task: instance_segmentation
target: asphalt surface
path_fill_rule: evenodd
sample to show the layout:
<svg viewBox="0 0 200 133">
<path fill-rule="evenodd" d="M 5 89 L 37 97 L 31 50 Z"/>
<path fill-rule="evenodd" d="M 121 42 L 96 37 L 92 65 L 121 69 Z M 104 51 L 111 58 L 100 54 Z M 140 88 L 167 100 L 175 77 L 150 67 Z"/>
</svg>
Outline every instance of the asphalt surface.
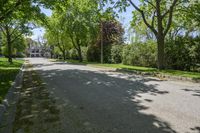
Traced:
<svg viewBox="0 0 200 133">
<path fill-rule="evenodd" d="M 60 110 L 60 115 L 62 126 L 62 131 L 65 133 L 85 133 L 83 132 L 100 133 L 200 133 L 200 84 L 196 83 L 176 81 L 163 81 L 156 78 L 144 77 L 136 75 L 126 74 L 114 72 L 110 72 L 106 70 L 98 68 L 94 68 L 82 65 L 75 65 L 59 62 L 50 62 L 46 59 L 40 58 L 28 59 L 33 66 L 33 67 L 45 82 L 48 90 L 55 99 Z"/>
</svg>

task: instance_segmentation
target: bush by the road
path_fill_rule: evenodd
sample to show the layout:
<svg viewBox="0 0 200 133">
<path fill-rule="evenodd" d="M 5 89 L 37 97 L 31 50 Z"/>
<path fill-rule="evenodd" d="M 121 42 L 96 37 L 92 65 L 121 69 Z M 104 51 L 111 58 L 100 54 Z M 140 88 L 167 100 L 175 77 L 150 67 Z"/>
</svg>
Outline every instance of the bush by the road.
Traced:
<svg viewBox="0 0 200 133">
<path fill-rule="evenodd" d="M 79 59 L 78 53 L 76 49 L 74 48 L 73 48 L 69 51 L 70 59 L 77 60 Z"/>
<path fill-rule="evenodd" d="M 156 43 L 152 41 L 147 41 L 149 42 L 141 43 L 135 43 L 130 45 L 126 45 L 123 49 L 123 53 L 122 55 L 123 61 L 122 59 L 123 64 L 130 65 L 145 66 L 149 66 L 153 67 L 156 66 Z"/>
<path fill-rule="evenodd" d="M 99 46 L 93 45 L 92 45 L 88 47 L 87 54 L 87 60 L 90 62 L 100 62 L 100 55 L 101 53 L 99 48 L 97 47 Z"/>
<path fill-rule="evenodd" d="M 87 61 L 87 55 L 88 47 L 81 47 L 81 51 L 83 60 L 86 61 Z"/>
<path fill-rule="evenodd" d="M 200 38 L 198 37 L 194 38 L 188 37 L 177 37 L 175 40 L 169 41 L 166 42 L 166 46 L 165 50 L 166 54 L 166 59 L 167 67 L 171 69 L 193 71 L 200 71 Z"/>
<path fill-rule="evenodd" d="M 122 62 L 122 58 L 123 46 L 125 45 L 113 45 L 111 49 L 111 53 L 112 63 L 121 63 Z"/>
</svg>

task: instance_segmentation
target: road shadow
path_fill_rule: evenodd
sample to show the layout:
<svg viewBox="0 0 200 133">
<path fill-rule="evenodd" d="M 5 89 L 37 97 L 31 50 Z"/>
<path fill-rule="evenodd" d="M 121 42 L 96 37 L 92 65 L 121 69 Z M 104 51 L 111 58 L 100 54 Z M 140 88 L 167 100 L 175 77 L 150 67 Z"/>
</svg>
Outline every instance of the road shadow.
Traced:
<svg viewBox="0 0 200 133">
<path fill-rule="evenodd" d="M 16 105 L 17 107 L 16 111 L 15 112 L 15 118 L 12 124 L 13 124 L 13 129 L 12 133 L 64 133 L 60 127 L 60 117 L 59 115 L 60 111 L 58 107 L 56 105 L 56 100 L 52 97 L 51 97 L 49 92 L 45 87 L 39 76 L 36 73 L 36 72 L 30 69 L 30 66 L 26 65 L 25 66 L 25 70 L 23 76 L 22 86 L 19 90 L 19 99 Z"/>
<path fill-rule="evenodd" d="M 57 97 L 59 97 L 59 99 L 68 100 L 76 106 L 84 116 L 87 116 L 87 121 L 99 129 L 99 133 L 160 133 L 177 133 L 172 129 L 170 124 L 160 119 L 154 115 L 142 113 L 143 110 L 146 110 L 150 107 L 142 105 L 142 101 L 135 99 L 138 97 L 143 97 L 139 94 L 149 94 L 155 96 L 162 95 L 166 95 L 170 92 L 166 91 L 161 91 L 156 88 L 157 84 L 146 84 L 147 82 L 154 81 L 160 81 L 156 79 L 140 78 L 133 75 L 128 77 L 119 77 L 120 75 L 108 74 L 102 72 L 98 72 L 86 70 L 73 69 L 63 70 L 58 68 L 49 70 L 39 69 L 37 71 L 41 76 L 46 83 L 50 91 Z M 153 102 L 153 99 L 143 99 L 147 102 Z M 121 76 L 125 76 L 123 73 Z"/>
<path fill-rule="evenodd" d="M 200 90 L 194 89 L 181 89 L 187 92 L 191 92 L 192 94 L 192 96 L 200 97 Z"/>
<path fill-rule="evenodd" d="M 198 131 L 196 132 L 200 133 L 200 127 L 195 127 L 190 129 L 193 131 Z"/>
<path fill-rule="evenodd" d="M 67 64 L 63 62 L 59 62 L 55 63 L 55 61 L 52 65 L 52 63 L 46 64 L 34 64 L 34 66 L 38 68 L 51 66 L 54 65 L 62 65 Z"/>
</svg>

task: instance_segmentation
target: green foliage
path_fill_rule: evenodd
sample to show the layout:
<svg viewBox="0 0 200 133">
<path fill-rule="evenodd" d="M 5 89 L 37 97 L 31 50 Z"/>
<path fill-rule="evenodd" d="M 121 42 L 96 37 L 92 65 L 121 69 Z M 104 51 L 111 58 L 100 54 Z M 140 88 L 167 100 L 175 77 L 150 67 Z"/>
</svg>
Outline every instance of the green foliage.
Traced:
<svg viewBox="0 0 200 133">
<path fill-rule="evenodd" d="M 144 66 L 148 66 L 155 67 L 156 63 L 156 46 L 155 42 L 151 41 L 147 41 L 149 42 L 141 43 L 137 43 L 129 45 L 124 46 L 123 53 L 123 64 L 130 65 Z"/>
<path fill-rule="evenodd" d="M 100 62 L 100 56 L 101 52 L 99 47 L 95 45 L 92 45 L 88 47 L 87 54 L 87 60 L 90 62 Z"/>
<path fill-rule="evenodd" d="M 172 69 L 185 70 L 189 71 L 191 70 L 195 71 L 196 70 L 200 70 L 200 37 L 193 38 L 191 37 L 184 37 L 178 36 L 180 37 L 176 37 L 175 41 L 171 40 L 172 41 L 167 41 L 166 46 L 166 59 L 168 68 Z"/>
<path fill-rule="evenodd" d="M 82 54 L 81 46 L 87 46 L 96 39 L 97 32 L 99 31 L 97 25 L 98 27 L 98 5 L 96 1 L 90 0 L 86 0 L 82 1 L 78 0 L 73 0 L 75 1 L 63 1 L 57 4 L 56 8 L 53 10 L 53 14 L 52 15 L 49 19 L 49 23 L 47 26 L 47 32 L 46 37 L 49 44 L 59 48 L 62 53 L 63 53 L 73 47 L 77 51 L 79 58 L 80 61 L 82 61 L 82 56 L 86 56 Z"/>
<path fill-rule="evenodd" d="M 69 54 L 70 55 L 70 59 L 77 60 L 79 59 L 78 53 L 76 49 L 75 48 L 71 48 L 73 49 L 70 49 Z"/>
<path fill-rule="evenodd" d="M 111 53 L 112 63 L 121 63 L 122 61 L 122 55 L 123 49 L 123 45 L 113 45 L 111 49 Z"/>
<path fill-rule="evenodd" d="M 101 54 L 101 40 L 103 43 L 103 62 L 106 63 L 111 63 L 112 61 L 111 53 L 111 49 L 113 45 L 119 44 L 119 45 L 123 43 L 124 39 L 123 37 L 124 33 L 124 29 L 122 27 L 121 23 L 114 18 L 110 18 L 109 20 L 105 20 L 103 21 L 101 26 L 103 27 L 102 30 L 103 33 L 100 34 L 99 32 L 99 34 L 95 44 L 91 44 L 95 46 L 90 46 L 88 50 L 88 61 L 91 61 L 100 62 Z M 103 38 L 101 38 L 101 34 L 103 35 Z"/>
<path fill-rule="evenodd" d="M 88 47 L 81 47 L 81 51 L 83 59 L 83 61 L 87 61 L 87 55 Z"/>
<path fill-rule="evenodd" d="M 111 51 L 112 45 L 104 45 L 103 48 L 103 62 L 106 63 L 111 63 L 112 62 L 111 55 Z M 100 54 L 99 55 L 100 57 Z"/>
<path fill-rule="evenodd" d="M 12 52 L 12 57 L 25 57 L 25 51 L 27 47 L 27 43 L 24 38 L 23 35 L 20 35 L 19 37 L 15 39 L 15 42 L 14 40 L 11 46 Z M 3 36 L 2 45 L 3 43 L 2 49 L 3 55 L 7 57 L 8 55 L 8 49 L 5 35 Z M 11 36 L 11 39 L 15 37 L 13 36 Z"/>
<path fill-rule="evenodd" d="M 39 7 L 42 6 L 48 8 L 53 8 L 58 2 L 58 0 L 1 0 L 0 3 L 0 23 L 7 20 L 7 19 L 12 18 L 17 16 L 18 17 L 23 19 L 24 17 L 25 19 L 25 15 L 29 17 L 30 19 L 38 22 L 42 20 L 44 20 L 45 15 L 42 13 L 41 12 Z"/>
<path fill-rule="evenodd" d="M 198 27 L 199 30 L 200 24 L 200 2 L 198 2 L 198 0 L 197 1 L 193 0 L 191 0 L 189 6 L 186 8 L 184 9 L 186 10 L 185 13 L 185 18 L 186 20 L 184 21 L 189 21 L 190 23 L 188 24 L 192 24 L 194 27 Z"/>
</svg>

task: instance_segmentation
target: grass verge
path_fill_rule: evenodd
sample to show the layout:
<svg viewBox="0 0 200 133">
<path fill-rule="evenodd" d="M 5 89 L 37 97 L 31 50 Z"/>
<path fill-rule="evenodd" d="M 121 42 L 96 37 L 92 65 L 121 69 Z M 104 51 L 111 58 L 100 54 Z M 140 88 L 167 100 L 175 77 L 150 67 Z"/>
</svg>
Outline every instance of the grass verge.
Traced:
<svg viewBox="0 0 200 133">
<path fill-rule="evenodd" d="M 20 68 L 24 62 L 23 60 L 15 60 L 14 58 L 13 63 L 14 64 L 11 64 L 8 62 L 6 58 L 0 58 L 0 104 L 1 102 L 4 98 L 12 84 L 15 79 L 16 76 L 19 72 Z"/>
<path fill-rule="evenodd" d="M 152 73 L 163 74 L 173 76 L 179 76 L 184 77 L 191 78 L 195 80 L 196 79 L 200 79 L 200 73 L 198 72 L 192 72 L 176 70 L 159 70 L 156 68 L 146 67 L 134 66 L 119 64 L 103 64 L 91 62 L 85 62 L 85 61 L 80 63 L 79 61 L 75 60 L 67 60 L 66 62 L 74 64 L 79 64 L 91 66 L 96 67 L 105 67 L 119 69 L 124 69 L 132 71 L 146 72 L 150 73 L 154 74 Z M 56 61 L 64 61 L 62 60 L 53 60 Z"/>
</svg>

